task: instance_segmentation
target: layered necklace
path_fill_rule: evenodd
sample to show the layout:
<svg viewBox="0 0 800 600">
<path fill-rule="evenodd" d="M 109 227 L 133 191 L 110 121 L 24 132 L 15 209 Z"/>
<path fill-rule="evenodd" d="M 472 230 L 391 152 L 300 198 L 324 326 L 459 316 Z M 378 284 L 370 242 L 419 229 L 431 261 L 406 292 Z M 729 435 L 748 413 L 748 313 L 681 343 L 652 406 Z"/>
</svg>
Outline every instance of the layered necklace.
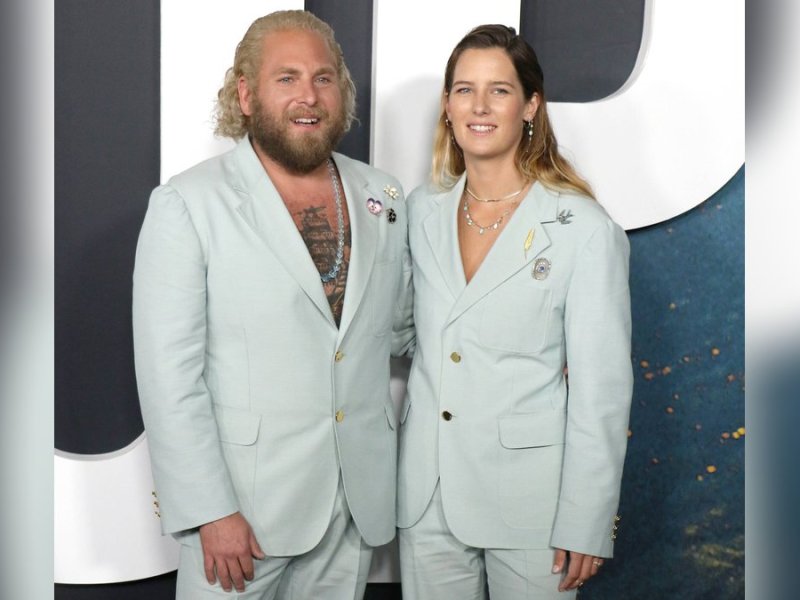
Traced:
<svg viewBox="0 0 800 600">
<path fill-rule="evenodd" d="M 468 206 L 469 196 L 471 196 L 475 201 L 483 203 L 493 203 L 510 200 L 516 197 L 523 191 L 524 187 L 508 195 L 498 198 L 480 198 L 467 186 L 465 186 L 463 209 L 465 220 L 468 226 L 477 228 L 480 235 L 489 230 L 497 230 L 505 219 L 516 205 L 516 202 L 512 203 L 494 222 L 488 225 L 482 225 L 476 222 L 470 214 Z"/>
<path fill-rule="evenodd" d="M 329 158 L 327 162 L 328 169 L 334 193 L 337 221 L 337 227 L 338 233 L 336 254 L 334 263 L 331 269 L 326 273 L 320 275 L 322 283 L 327 283 L 333 280 L 337 277 L 343 262 L 344 252 L 345 234 L 343 210 L 339 182 L 333 161 Z"/>
</svg>

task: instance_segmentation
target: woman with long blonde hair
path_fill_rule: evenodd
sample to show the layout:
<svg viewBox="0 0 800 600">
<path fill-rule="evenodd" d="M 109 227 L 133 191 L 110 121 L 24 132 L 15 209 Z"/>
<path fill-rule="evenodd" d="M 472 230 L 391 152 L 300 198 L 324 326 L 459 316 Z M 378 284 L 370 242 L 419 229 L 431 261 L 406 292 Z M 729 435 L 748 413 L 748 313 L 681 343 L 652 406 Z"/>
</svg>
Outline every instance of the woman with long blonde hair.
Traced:
<svg viewBox="0 0 800 600">
<path fill-rule="evenodd" d="M 590 186 L 560 153 L 547 113 L 542 71 L 533 49 L 510 26 L 484 25 L 471 30 L 454 49 L 446 66 L 441 111 L 435 135 L 431 182 L 409 196 L 409 231 L 413 262 L 417 347 L 401 417 L 398 501 L 403 598 L 420 600 L 448 598 L 502 600 L 568 598 L 612 556 L 632 388 L 627 238 L 594 198 Z"/>
</svg>

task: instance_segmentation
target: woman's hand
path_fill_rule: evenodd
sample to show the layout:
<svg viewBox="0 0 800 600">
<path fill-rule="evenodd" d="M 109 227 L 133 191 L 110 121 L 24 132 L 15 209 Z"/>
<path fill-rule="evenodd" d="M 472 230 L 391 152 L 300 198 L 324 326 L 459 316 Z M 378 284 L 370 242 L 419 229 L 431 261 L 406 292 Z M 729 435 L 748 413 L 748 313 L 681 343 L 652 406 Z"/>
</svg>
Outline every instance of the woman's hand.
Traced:
<svg viewBox="0 0 800 600">
<path fill-rule="evenodd" d="M 566 573 L 559 586 L 559 591 L 565 591 L 575 589 L 581 586 L 591 577 L 597 574 L 605 559 L 594 556 L 561 549 L 556 549 L 552 573 L 564 573 L 566 567 Z"/>
</svg>

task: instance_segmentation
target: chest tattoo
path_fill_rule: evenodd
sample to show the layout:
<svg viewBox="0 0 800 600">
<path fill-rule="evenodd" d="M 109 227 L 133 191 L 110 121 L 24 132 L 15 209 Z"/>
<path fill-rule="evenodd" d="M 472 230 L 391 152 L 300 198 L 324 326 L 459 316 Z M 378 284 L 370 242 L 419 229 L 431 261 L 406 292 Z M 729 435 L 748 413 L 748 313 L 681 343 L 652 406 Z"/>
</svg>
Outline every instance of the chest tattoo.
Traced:
<svg viewBox="0 0 800 600">
<path fill-rule="evenodd" d="M 321 203 L 317 204 L 313 203 L 292 214 L 300 234 L 319 273 L 323 274 L 329 272 L 336 261 L 338 241 L 338 227 L 336 210 L 333 206 L 327 207 Z M 342 203 L 344 216 L 344 243 L 342 264 L 335 278 L 322 284 L 337 326 L 341 321 L 350 258 L 351 240 L 349 221 L 346 204 Z"/>
</svg>

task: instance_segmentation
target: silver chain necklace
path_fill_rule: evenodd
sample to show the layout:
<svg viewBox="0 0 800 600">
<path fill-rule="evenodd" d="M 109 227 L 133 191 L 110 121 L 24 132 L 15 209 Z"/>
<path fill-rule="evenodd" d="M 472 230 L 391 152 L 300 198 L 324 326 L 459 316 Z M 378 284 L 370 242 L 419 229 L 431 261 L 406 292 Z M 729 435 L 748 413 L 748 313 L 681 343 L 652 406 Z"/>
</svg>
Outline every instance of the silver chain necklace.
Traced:
<svg viewBox="0 0 800 600">
<path fill-rule="evenodd" d="M 524 186 L 518 190 L 500 198 L 481 198 L 476 195 L 469 187 L 470 186 L 465 186 L 466 192 L 475 200 L 482 203 L 494 203 L 509 200 L 515 197 L 520 194 L 524 190 Z"/>
<path fill-rule="evenodd" d="M 480 235 L 481 235 L 488 230 L 497 230 L 502 223 L 506 216 L 508 216 L 512 209 L 517 203 L 512 203 L 500 216 L 500 217 L 491 224 L 487 225 L 481 225 L 474 221 L 468 210 L 468 198 L 465 193 L 464 197 L 463 210 L 466 223 L 469 226 L 473 226 L 477 228 Z"/>
<path fill-rule="evenodd" d="M 326 273 L 320 275 L 322 283 L 327 283 L 333 280 L 337 277 L 343 262 L 345 236 L 343 211 L 339 183 L 335 167 L 333 161 L 329 157 L 327 164 L 334 192 L 337 220 L 338 237 L 336 255 L 334 263 L 331 269 Z"/>
</svg>

